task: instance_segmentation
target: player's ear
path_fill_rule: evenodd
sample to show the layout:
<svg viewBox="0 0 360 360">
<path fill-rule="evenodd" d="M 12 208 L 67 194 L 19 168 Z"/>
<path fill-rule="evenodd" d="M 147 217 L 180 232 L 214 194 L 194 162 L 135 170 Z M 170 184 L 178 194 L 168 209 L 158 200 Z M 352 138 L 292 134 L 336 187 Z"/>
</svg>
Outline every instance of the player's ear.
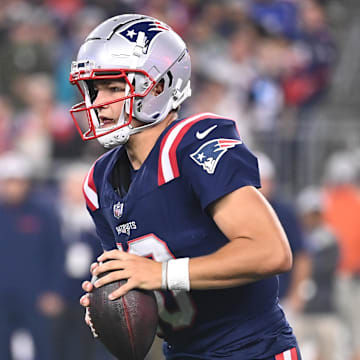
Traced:
<svg viewBox="0 0 360 360">
<path fill-rule="evenodd" d="M 164 90 L 164 81 L 162 78 L 155 86 L 153 90 L 152 91 L 153 95 L 156 96 L 160 95 Z"/>
</svg>

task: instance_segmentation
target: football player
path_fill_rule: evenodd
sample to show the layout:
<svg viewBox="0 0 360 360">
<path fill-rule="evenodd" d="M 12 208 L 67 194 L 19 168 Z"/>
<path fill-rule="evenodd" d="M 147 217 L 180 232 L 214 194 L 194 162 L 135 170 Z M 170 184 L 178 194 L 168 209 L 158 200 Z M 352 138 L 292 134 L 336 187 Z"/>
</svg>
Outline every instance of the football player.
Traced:
<svg viewBox="0 0 360 360">
<path fill-rule="evenodd" d="M 191 94 L 190 81 L 191 65 L 188 51 L 183 41 L 169 26 L 151 17 L 131 14 L 113 17 L 102 23 L 89 34 L 72 65 L 70 80 L 80 91 L 84 101 L 72 107 L 71 113 L 83 140 L 97 139 L 108 151 L 94 163 L 84 182 L 84 192 L 88 209 L 95 223 L 104 251 L 90 270 L 94 276 L 111 271 L 93 283 L 85 280 L 83 287 L 85 293 L 115 280 L 127 279 L 127 283 L 111 294 L 110 299 L 119 298 L 133 288 L 156 290 L 159 309 L 161 333 L 165 340 L 164 351 L 166 359 L 210 359 L 255 360 L 301 359 L 296 339 L 278 302 L 278 282 L 276 274 L 290 270 L 292 257 L 286 236 L 272 208 L 257 189 L 260 185 L 257 158 L 247 149 L 233 121 L 208 112 L 178 120 L 178 108 Z M 84 307 L 89 306 L 88 293 L 79 300 Z"/>
</svg>

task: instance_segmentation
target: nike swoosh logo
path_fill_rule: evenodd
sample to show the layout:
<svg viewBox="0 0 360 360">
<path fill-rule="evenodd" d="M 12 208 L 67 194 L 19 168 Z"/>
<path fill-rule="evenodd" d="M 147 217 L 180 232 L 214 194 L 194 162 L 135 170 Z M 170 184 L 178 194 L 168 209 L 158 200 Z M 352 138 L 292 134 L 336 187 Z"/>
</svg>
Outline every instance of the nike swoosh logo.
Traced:
<svg viewBox="0 0 360 360">
<path fill-rule="evenodd" d="M 196 136 L 196 138 L 200 140 L 204 139 L 207 135 L 217 127 L 217 125 L 214 125 L 209 128 L 201 132 L 199 131 L 197 131 Z"/>
</svg>

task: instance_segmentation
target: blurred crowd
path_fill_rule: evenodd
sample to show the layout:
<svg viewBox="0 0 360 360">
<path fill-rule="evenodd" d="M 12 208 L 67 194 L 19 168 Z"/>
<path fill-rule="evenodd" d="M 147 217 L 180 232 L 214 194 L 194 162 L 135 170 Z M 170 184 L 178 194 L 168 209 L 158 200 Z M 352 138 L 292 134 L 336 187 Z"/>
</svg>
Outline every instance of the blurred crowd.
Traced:
<svg viewBox="0 0 360 360">
<path fill-rule="evenodd" d="M 360 311 L 356 308 L 360 301 L 360 223 L 357 218 L 360 211 L 360 151 L 337 151 L 328 154 L 325 164 L 310 164 L 320 169 L 317 179 L 307 173 L 314 149 L 314 136 L 317 123 L 315 113 L 326 101 L 340 54 L 328 19 L 327 8 L 329 1 L 311 0 L 67 0 L 1 0 L 0 6 L 0 220 L 3 229 L 0 244 L 4 258 L 0 266 L 4 275 L 2 285 L 7 294 L 0 299 L 0 358 L 6 360 L 106 359 L 107 352 L 93 340 L 83 321 L 83 312 L 78 303 L 81 292 L 81 281 L 88 278 L 89 265 L 101 251 L 81 196 L 81 183 L 92 162 L 105 151 L 97 142 L 82 142 L 67 109 L 80 100 L 68 80 L 71 62 L 87 34 L 105 18 L 122 13 L 142 13 L 163 20 L 182 36 L 188 45 L 193 65 L 192 87 L 193 95 L 183 106 L 180 112 L 181 117 L 201 112 L 213 112 L 235 120 L 244 141 L 259 157 L 264 193 L 275 209 L 288 235 L 294 255 L 294 267 L 292 272 L 281 277 L 281 301 L 291 315 L 306 360 L 360 360 Z M 160 360 L 155 349 L 151 359 Z"/>
<path fill-rule="evenodd" d="M 68 115 L 68 108 L 77 101 L 75 92 L 68 81 L 70 65 L 80 45 L 89 31 L 105 18 L 119 13 L 134 12 L 144 13 L 165 21 L 184 38 L 189 47 L 193 66 L 193 97 L 182 109 L 182 116 L 207 110 L 236 119 L 242 136 L 249 145 L 254 145 L 272 156 L 278 164 L 288 163 L 288 170 L 280 172 L 281 181 L 298 186 L 297 164 L 306 145 L 300 151 L 297 139 L 306 139 L 306 132 L 311 133 L 311 111 L 327 92 L 333 68 L 336 62 L 336 48 L 328 25 L 324 4 L 313 1 L 279 0 L 274 1 L 264 0 L 251 1 L 239 0 L 216 1 L 182 0 L 117 1 L 73 0 L 62 1 L 40 0 L 25 1 L 17 0 L 3 0 L 0 6 L 0 38 L 1 61 L 0 102 L 2 106 L 0 149 L 15 148 L 30 156 L 39 176 L 47 177 L 58 164 L 76 156 L 93 156 L 102 150 L 95 143 L 82 144 Z"/>
</svg>

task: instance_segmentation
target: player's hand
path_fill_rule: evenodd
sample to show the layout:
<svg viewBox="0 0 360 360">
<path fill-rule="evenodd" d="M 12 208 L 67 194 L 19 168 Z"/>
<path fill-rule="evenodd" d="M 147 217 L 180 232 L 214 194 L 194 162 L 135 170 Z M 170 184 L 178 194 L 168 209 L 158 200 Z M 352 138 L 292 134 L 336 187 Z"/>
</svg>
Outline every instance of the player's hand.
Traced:
<svg viewBox="0 0 360 360">
<path fill-rule="evenodd" d="M 90 292 L 93 290 L 93 284 L 89 281 L 84 281 L 82 284 L 82 289 L 87 292 L 80 298 L 80 304 L 85 307 L 88 307 L 90 304 L 90 302 L 88 294 Z"/>
<path fill-rule="evenodd" d="M 108 297 L 113 300 L 122 296 L 132 289 L 136 288 L 148 290 L 155 290 L 161 288 L 162 267 L 161 263 L 147 258 L 115 249 L 116 250 L 107 251 L 98 257 L 99 265 L 93 269 L 92 275 L 99 277 L 103 272 L 110 272 L 99 279 L 94 283 L 94 287 L 99 287 L 111 282 L 124 279 L 128 282 L 120 287 Z"/>
<path fill-rule="evenodd" d="M 84 281 L 82 284 L 82 288 L 86 293 L 80 299 L 80 304 L 85 307 L 87 307 L 90 305 L 90 301 L 88 295 L 93 289 L 93 285 L 92 282 L 88 281 Z M 90 267 L 90 272 L 93 273 L 94 269 L 100 265 L 96 262 L 94 263 L 92 263 Z"/>
<path fill-rule="evenodd" d="M 86 280 L 82 284 L 82 289 L 86 292 L 80 299 L 80 304 L 85 307 L 86 307 L 85 321 L 90 327 L 90 319 L 88 314 L 88 310 L 87 308 L 90 304 L 90 302 L 88 294 L 89 293 L 92 291 L 94 286 L 93 285 L 91 282 Z M 96 262 L 97 263 L 92 263 L 90 267 L 90 272 L 92 273 L 93 271 L 99 264 Z"/>
<path fill-rule="evenodd" d="M 83 291 L 84 289 L 87 293 L 82 296 L 80 300 L 80 304 L 86 308 L 85 315 L 85 323 L 90 327 L 92 334 L 96 339 L 98 336 L 93 326 L 92 321 L 90 315 L 89 308 L 90 302 L 89 298 L 89 294 L 93 289 L 93 285 L 92 283 L 88 281 L 84 281 L 82 285 Z"/>
</svg>

